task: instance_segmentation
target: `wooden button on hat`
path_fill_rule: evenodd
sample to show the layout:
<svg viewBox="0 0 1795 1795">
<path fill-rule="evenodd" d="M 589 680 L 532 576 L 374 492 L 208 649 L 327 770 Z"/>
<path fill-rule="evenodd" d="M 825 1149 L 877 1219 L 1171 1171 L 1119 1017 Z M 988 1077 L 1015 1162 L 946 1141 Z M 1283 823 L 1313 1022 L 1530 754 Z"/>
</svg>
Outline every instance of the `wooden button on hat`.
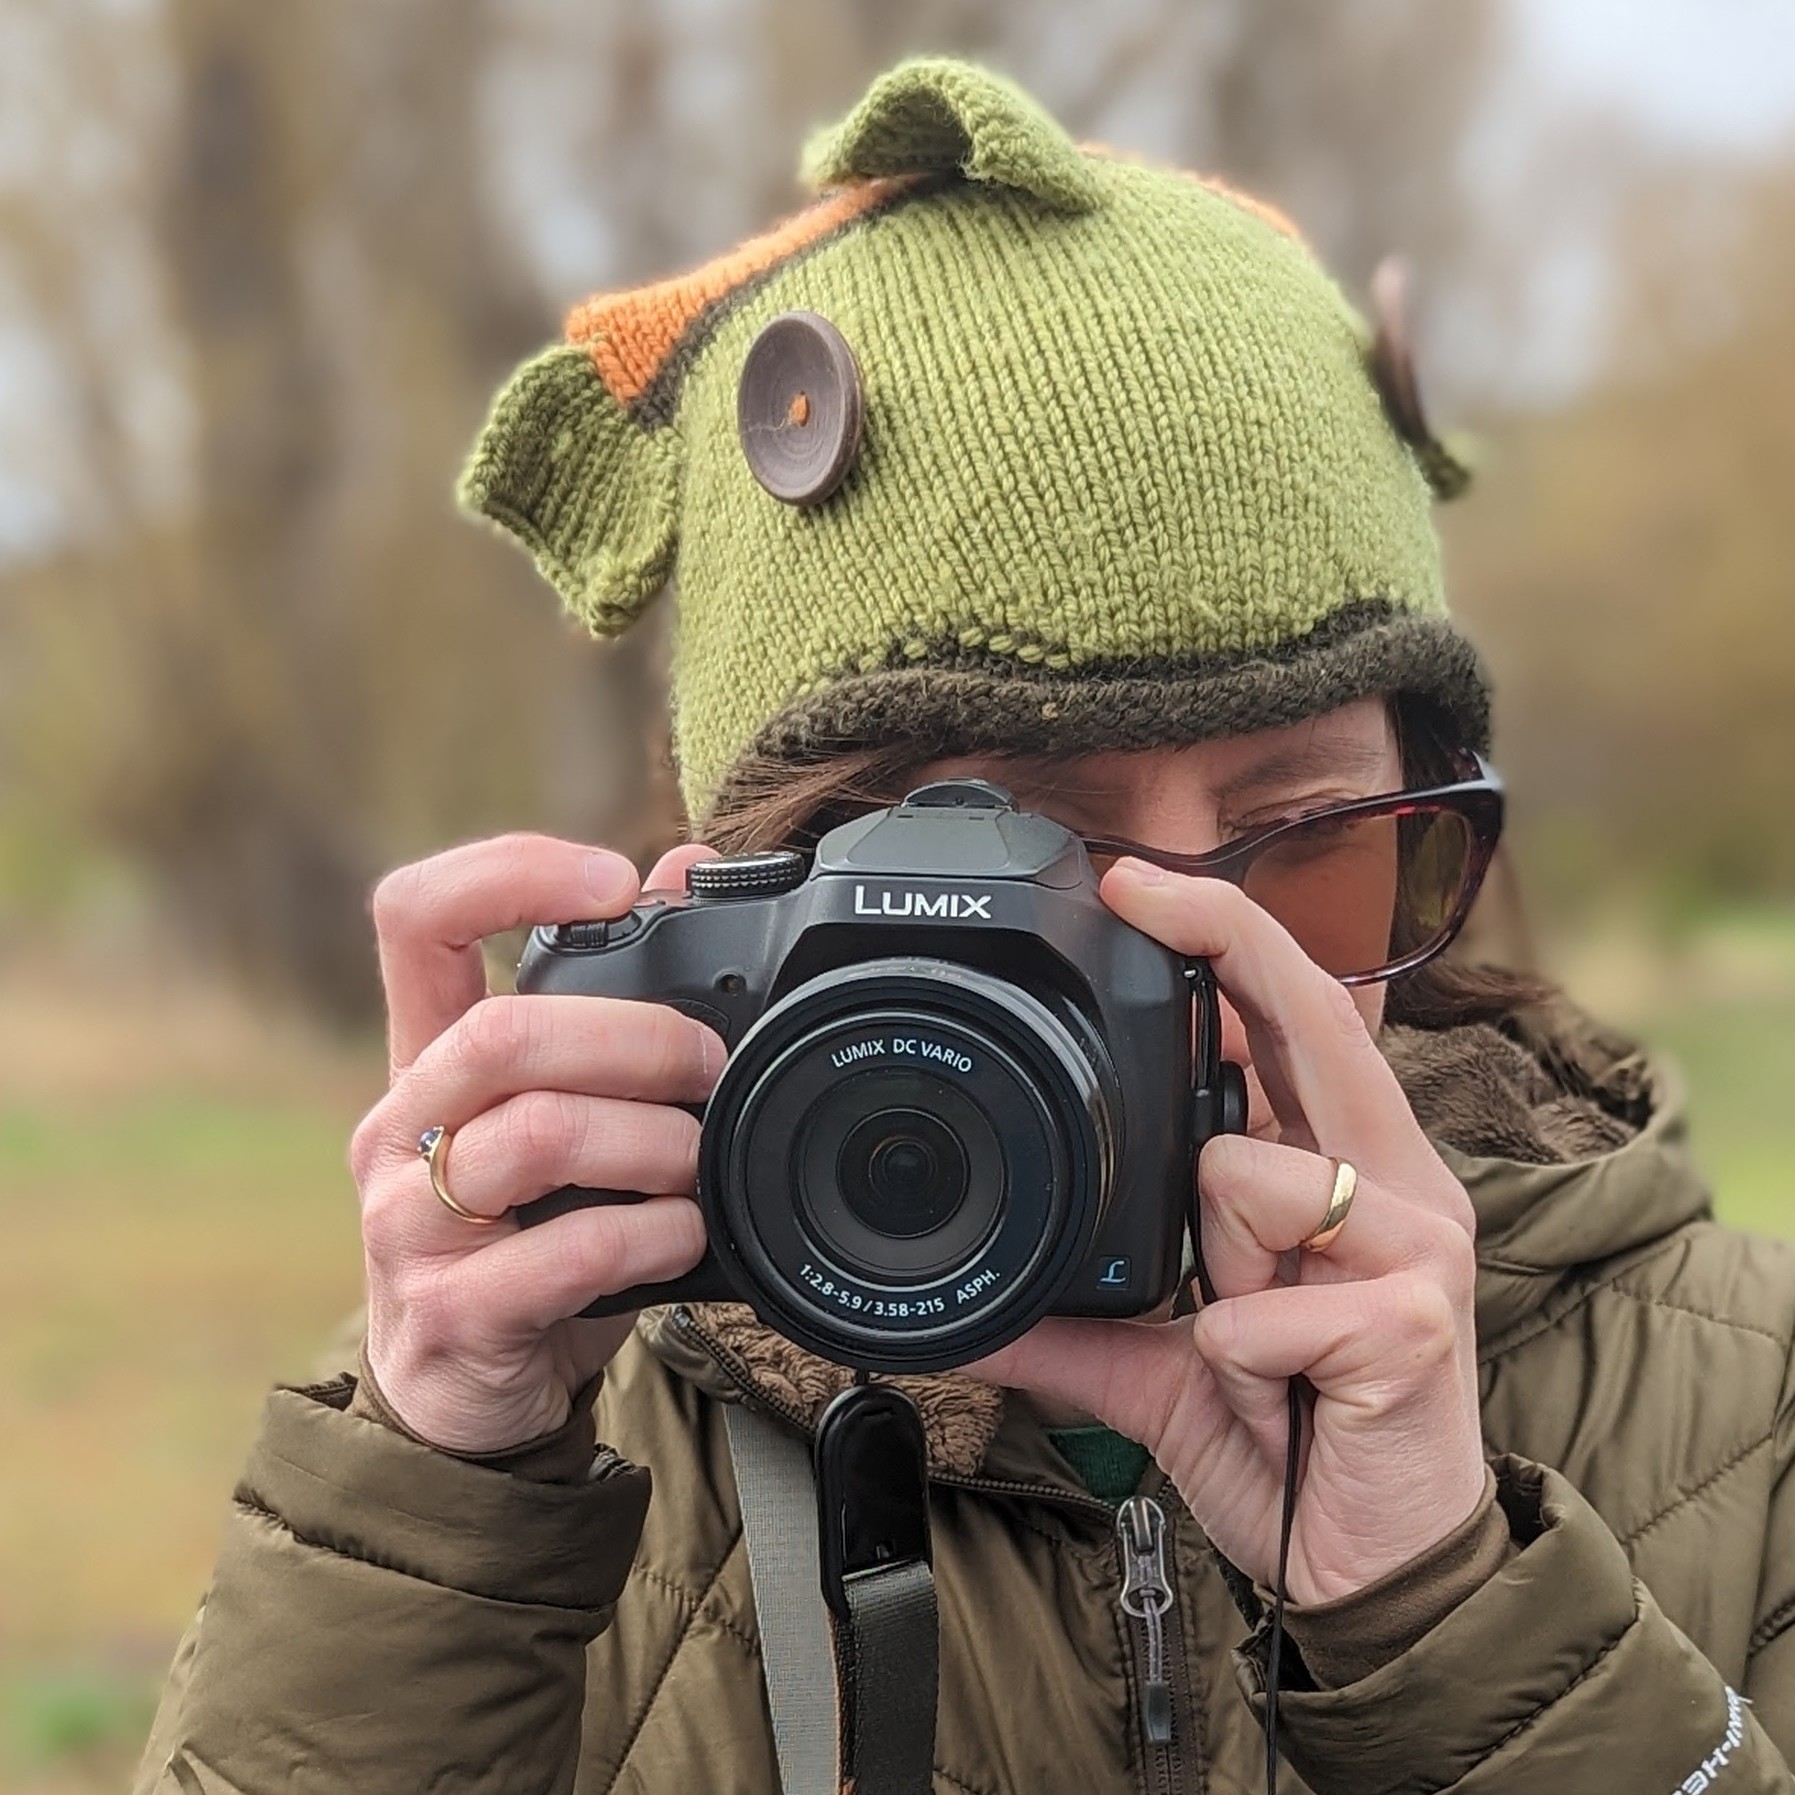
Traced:
<svg viewBox="0 0 1795 1795">
<path fill-rule="evenodd" d="M 791 311 L 774 318 L 758 334 L 749 349 L 738 388 L 737 419 L 742 450 L 756 479 L 773 497 L 800 507 L 818 504 L 839 489 L 854 460 L 861 437 L 863 413 L 860 373 L 849 345 L 830 321 L 810 311 Z"/>
</svg>

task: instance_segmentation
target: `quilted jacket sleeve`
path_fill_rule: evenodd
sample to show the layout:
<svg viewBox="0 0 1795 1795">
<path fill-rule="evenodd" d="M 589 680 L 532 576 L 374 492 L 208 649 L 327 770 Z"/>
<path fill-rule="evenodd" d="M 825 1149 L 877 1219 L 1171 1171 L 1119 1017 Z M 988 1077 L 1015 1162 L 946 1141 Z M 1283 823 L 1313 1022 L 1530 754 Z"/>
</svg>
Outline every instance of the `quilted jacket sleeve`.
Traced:
<svg viewBox="0 0 1795 1795">
<path fill-rule="evenodd" d="M 1407 1652 L 1346 1689 L 1285 1692 L 1280 1699 L 1284 1756 L 1319 1795 L 1394 1795 L 1398 1791 L 1453 1791 L 1468 1795 L 1608 1795 L 1622 1789 L 1648 1795 L 1793 1795 L 1795 1783 L 1783 1752 L 1795 1723 L 1795 1655 L 1761 1650 L 1743 1690 L 1735 1690 L 1657 1607 L 1602 1519 L 1564 1478 L 1552 1470 L 1510 1456 L 1497 1461 L 1498 1494 L 1519 1549 L 1509 1563 Z M 1237 1666 L 1244 1691 L 1262 1713 L 1266 1632 L 1262 1626 L 1241 1652 Z"/>
<path fill-rule="evenodd" d="M 635 1552 L 649 1499 L 648 1473 L 604 1453 L 583 1485 L 537 1483 L 452 1459 L 347 1411 L 352 1387 L 344 1382 L 275 1394 L 233 1504 L 212 1587 L 177 1661 L 136 1785 L 138 1795 L 285 1795 L 387 1788 L 500 1791 L 540 1795 L 572 1789 L 579 1753 L 587 1644 L 608 1625 Z"/>
</svg>

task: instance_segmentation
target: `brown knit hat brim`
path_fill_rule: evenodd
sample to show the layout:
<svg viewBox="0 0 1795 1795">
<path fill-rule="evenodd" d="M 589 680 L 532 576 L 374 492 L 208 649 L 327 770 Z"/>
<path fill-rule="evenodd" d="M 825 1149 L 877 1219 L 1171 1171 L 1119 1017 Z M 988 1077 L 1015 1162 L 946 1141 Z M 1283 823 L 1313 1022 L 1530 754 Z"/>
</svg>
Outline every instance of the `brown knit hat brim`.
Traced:
<svg viewBox="0 0 1795 1795">
<path fill-rule="evenodd" d="M 1133 660 L 1057 671 L 994 655 L 944 651 L 923 663 L 849 675 L 786 708 L 759 733 L 745 758 L 810 765 L 853 748 L 911 746 L 918 764 L 957 755 L 1041 755 L 1178 746 L 1290 725 L 1369 696 L 1415 695 L 1442 709 L 1462 745 L 1484 754 L 1490 743 L 1490 685 L 1475 648 L 1449 621 L 1362 602 L 1337 611 L 1308 636 L 1267 650 L 1186 661 Z M 734 769 L 723 781 L 709 814 L 730 810 L 736 781 Z"/>
</svg>

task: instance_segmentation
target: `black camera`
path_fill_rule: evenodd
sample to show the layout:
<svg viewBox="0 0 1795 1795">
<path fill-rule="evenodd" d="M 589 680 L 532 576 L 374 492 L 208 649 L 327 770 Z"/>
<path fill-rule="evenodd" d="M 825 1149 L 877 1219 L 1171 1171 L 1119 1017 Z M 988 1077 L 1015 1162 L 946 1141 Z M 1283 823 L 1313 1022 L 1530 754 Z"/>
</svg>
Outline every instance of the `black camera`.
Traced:
<svg viewBox="0 0 1795 1795">
<path fill-rule="evenodd" d="M 698 1193 L 709 1235 L 705 1258 L 687 1277 L 606 1297 L 583 1313 L 599 1316 L 667 1301 L 738 1299 L 792 1341 L 844 1365 L 888 1372 L 942 1370 L 996 1351 L 1046 1315 L 1139 1317 L 1177 1288 L 1188 1227 L 1194 1247 L 1193 1158 L 1209 1134 L 1245 1126 L 1240 1070 L 1220 1063 L 1217 1002 L 1207 966 L 1170 951 L 1109 912 L 1078 837 L 982 780 L 941 781 L 825 834 L 810 865 L 790 851 L 724 858 L 694 865 L 685 894 L 650 896 L 620 919 L 536 928 L 520 963 L 518 990 L 661 1001 L 710 1025 L 731 1051 L 702 1117 Z M 527 1225 L 587 1203 L 636 1198 L 569 1187 L 519 1209 Z"/>
</svg>

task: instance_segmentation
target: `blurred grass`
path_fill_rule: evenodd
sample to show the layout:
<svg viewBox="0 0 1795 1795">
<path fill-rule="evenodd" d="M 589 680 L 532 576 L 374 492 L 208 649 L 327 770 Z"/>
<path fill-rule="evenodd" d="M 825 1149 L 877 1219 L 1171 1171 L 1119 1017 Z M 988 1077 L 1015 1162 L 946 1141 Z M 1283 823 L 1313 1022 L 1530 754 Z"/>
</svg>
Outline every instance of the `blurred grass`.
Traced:
<svg viewBox="0 0 1795 1795">
<path fill-rule="evenodd" d="M 1654 1023 L 1651 1038 L 1679 1061 L 1691 1082 L 1692 1137 L 1697 1159 L 1714 1192 L 1719 1216 L 1731 1225 L 1757 1233 L 1795 1238 L 1795 1000 L 1736 1000 L 1694 1007 Z"/>
<path fill-rule="evenodd" d="M 1795 910 L 1763 909 L 1707 918 L 1667 937 L 1653 924 L 1610 917 L 1599 930 L 1548 955 L 1549 969 L 1594 1014 L 1627 1030 L 1678 1062 L 1688 1084 L 1692 1148 L 1724 1222 L 1749 1231 L 1795 1239 Z"/>
<path fill-rule="evenodd" d="M 0 1432 L 9 1452 L 0 1522 L 0 1790 L 6 1795 L 82 1795 L 127 1784 L 168 1656 L 206 1581 L 231 1483 L 271 1380 L 309 1374 L 324 1343 L 358 1298 L 359 1258 L 343 1142 L 380 1082 L 379 1055 L 282 1034 L 228 1002 L 109 991 L 85 1008 L 49 977 L 32 989 L 0 988 L 0 1197 Z M 1597 947 L 1555 954 L 1554 967 L 1578 996 L 1679 1058 L 1690 1080 L 1696 1147 L 1726 1220 L 1765 1233 L 1795 1236 L 1795 915 L 1717 923 L 1672 948 L 1616 928 Z"/>
<path fill-rule="evenodd" d="M 186 1002 L 162 992 L 70 1000 L 46 981 L 0 993 L 0 1355 L 0 1437 L 6 1441 L 5 1499 L 0 1504 L 0 1788 L 12 1795 L 68 1795 L 127 1786 L 173 1643 L 204 1589 L 233 1478 L 270 1381 L 308 1374 L 334 1323 L 358 1302 L 360 1269 L 353 1194 L 343 1159 L 347 1131 L 379 1079 L 378 1059 L 280 1035 L 234 1005 Z"/>
</svg>

